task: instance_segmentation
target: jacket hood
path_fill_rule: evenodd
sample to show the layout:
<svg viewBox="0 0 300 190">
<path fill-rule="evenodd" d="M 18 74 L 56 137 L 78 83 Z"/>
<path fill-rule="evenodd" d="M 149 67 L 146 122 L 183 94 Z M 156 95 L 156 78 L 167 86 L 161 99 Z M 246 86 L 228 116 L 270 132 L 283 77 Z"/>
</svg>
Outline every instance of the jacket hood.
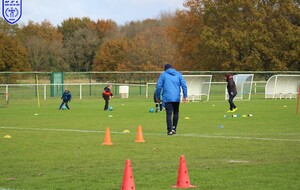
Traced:
<svg viewBox="0 0 300 190">
<path fill-rule="evenodd" d="M 176 75 L 177 73 L 177 71 L 175 69 L 171 68 L 170 68 L 165 71 L 165 72 L 171 75 Z"/>
</svg>

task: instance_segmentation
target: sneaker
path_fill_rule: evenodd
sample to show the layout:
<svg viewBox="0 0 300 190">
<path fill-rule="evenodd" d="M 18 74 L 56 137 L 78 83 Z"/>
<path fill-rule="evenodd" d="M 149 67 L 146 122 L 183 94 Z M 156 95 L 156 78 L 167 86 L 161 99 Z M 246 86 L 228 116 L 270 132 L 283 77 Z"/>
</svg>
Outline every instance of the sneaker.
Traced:
<svg viewBox="0 0 300 190">
<path fill-rule="evenodd" d="M 235 108 L 231 111 L 234 112 L 238 110 L 238 108 Z"/>
<path fill-rule="evenodd" d="M 168 135 L 173 135 L 172 131 L 171 131 L 166 134 Z"/>
<path fill-rule="evenodd" d="M 227 113 L 231 113 L 235 111 L 232 110 L 228 110 Z"/>
<path fill-rule="evenodd" d="M 172 134 L 176 134 L 176 131 L 174 130 L 172 130 Z"/>
</svg>

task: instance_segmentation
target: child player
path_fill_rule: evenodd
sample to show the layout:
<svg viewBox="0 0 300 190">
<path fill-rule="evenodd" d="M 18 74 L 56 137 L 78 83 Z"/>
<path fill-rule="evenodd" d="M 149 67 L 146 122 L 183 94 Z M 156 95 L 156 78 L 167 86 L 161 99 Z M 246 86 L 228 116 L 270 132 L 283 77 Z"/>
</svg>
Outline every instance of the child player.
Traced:
<svg viewBox="0 0 300 190">
<path fill-rule="evenodd" d="M 68 102 L 72 102 L 71 101 L 72 96 L 69 90 L 67 89 L 66 88 L 61 98 L 62 100 L 62 102 L 59 108 L 60 111 L 65 103 L 65 105 L 69 111 L 70 109 L 68 105 Z"/>
<path fill-rule="evenodd" d="M 111 91 L 111 89 L 112 85 L 108 85 L 104 88 L 103 93 L 104 94 L 102 94 L 105 101 L 104 111 L 108 111 L 109 105 L 109 101 L 113 95 Z"/>
<path fill-rule="evenodd" d="M 154 101 L 156 109 L 155 108 L 156 113 L 157 113 L 159 109 L 161 113 L 163 109 L 163 106 L 162 95 L 160 101 L 157 100 L 156 96 L 156 92 L 154 92 Z"/>
</svg>

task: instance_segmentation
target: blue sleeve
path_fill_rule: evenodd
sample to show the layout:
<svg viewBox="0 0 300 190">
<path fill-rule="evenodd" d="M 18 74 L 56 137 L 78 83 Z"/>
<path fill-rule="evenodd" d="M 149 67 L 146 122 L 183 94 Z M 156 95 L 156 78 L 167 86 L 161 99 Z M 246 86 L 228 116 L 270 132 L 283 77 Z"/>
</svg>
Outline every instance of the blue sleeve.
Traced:
<svg viewBox="0 0 300 190">
<path fill-rule="evenodd" d="M 186 82 L 182 75 L 181 76 L 181 85 L 183 93 L 183 98 L 187 98 L 187 87 Z"/>
<path fill-rule="evenodd" d="M 61 99 L 63 99 L 65 95 L 65 92 L 63 92 Z"/>
</svg>

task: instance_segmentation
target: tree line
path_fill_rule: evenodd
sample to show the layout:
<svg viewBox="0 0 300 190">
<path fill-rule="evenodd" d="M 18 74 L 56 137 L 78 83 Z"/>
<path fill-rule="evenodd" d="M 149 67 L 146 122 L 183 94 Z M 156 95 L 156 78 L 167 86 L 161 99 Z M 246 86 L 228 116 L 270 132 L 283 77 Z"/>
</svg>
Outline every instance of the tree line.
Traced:
<svg viewBox="0 0 300 190">
<path fill-rule="evenodd" d="M 131 21 L 119 27 L 114 20 L 100 20 L 94 21 L 87 17 L 79 18 L 68 18 L 56 27 L 47 20 L 37 24 L 32 21 L 22 25 L 17 24 L 13 25 L 8 24 L 4 19 L 0 18 L 0 71 L 72 71 L 76 72 L 91 71 L 160 71 L 165 63 L 170 63 L 178 70 L 200 71 L 204 70 L 211 71 L 220 70 L 245 71 L 249 70 L 254 71 L 300 71 L 300 0 L 185 0 L 184 8 L 175 12 L 161 12 L 158 19 L 146 19 L 142 21 Z"/>
</svg>

